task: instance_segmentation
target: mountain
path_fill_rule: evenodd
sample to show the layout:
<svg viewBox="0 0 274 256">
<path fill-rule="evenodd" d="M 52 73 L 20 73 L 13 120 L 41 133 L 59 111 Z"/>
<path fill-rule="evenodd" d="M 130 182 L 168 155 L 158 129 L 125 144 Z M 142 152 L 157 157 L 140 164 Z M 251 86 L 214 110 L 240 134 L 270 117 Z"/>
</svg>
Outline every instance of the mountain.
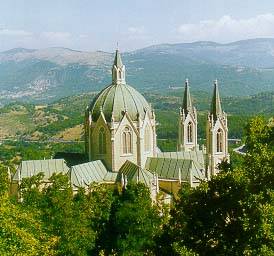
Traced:
<svg viewBox="0 0 274 256">
<path fill-rule="evenodd" d="M 191 43 L 171 44 L 166 44 L 151 46 L 144 49 L 138 50 L 136 52 L 148 53 L 155 52 L 162 52 L 160 53 L 165 54 L 180 55 L 178 56 L 189 58 L 193 60 L 198 61 L 215 64 L 226 65 L 239 66 L 262 69 L 269 68 L 271 69 L 274 68 L 274 38 L 260 38 L 258 39 L 252 39 L 239 41 L 226 44 L 221 44 L 213 42 L 203 41 Z"/>
<path fill-rule="evenodd" d="M 127 82 L 143 92 L 150 91 L 156 91 L 165 93 L 173 88 L 181 87 L 186 76 L 190 79 L 192 90 L 212 91 L 212 80 L 218 78 L 223 95 L 234 96 L 252 95 L 261 92 L 274 90 L 274 39 L 253 39 L 225 44 L 220 44 L 212 42 L 200 42 L 176 44 L 164 44 L 152 46 L 123 54 L 123 59 L 127 69 Z M 114 54 L 100 51 L 94 52 L 85 52 L 62 48 L 32 49 L 17 48 L 0 53 L 0 106 L 12 101 L 51 102 L 63 97 L 90 91 L 98 91 L 111 82 L 111 67 Z"/>
</svg>

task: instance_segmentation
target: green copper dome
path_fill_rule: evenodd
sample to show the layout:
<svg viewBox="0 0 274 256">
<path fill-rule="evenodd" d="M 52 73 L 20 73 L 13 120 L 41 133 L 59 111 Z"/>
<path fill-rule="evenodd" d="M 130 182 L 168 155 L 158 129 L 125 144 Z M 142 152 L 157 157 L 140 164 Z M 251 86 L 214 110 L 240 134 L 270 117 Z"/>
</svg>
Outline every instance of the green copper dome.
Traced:
<svg viewBox="0 0 274 256">
<path fill-rule="evenodd" d="M 113 116 L 115 121 L 120 121 L 123 117 L 125 112 L 127 112 L 132 120 L 134 121 L 138 120 L 138 115 L 143 120 L 147 111 L 148 111 L 150 118 L 152 113 L 150 106 L 143 96 L 136 90 L 132 87 L 126 84 L 112 84 L 101 91 L 93 101 L 90 106 L 89 110 L 91 110 L 92 120 L 96 122 L 100 115 L 101 110 L 104 115 L 107 122 L 110 122 Z"/>
<path fill-rule="evenodd" d="M 138 116 L 143 120 L 147 111 L 151 118 L 152 113 L 151 109 L 148 103 L 142 95 L 133 88 L 126 84 L 125 75 L 125 67 L 122 62 L 121 56 L 118 50 L 116 50 L 114 61 L 112 68 L 112 84 L 108 86 L 100 92 L 90 105 L 89 110 L 91 113 L 93 121 L 97 121 L 102 110 L 104 115 L 107 122 L 110 122 L 114 117 L 114 121 L 121 121 L 126 111 L 130 118 L 134 121 L 138 120 Z"/>
</svg>

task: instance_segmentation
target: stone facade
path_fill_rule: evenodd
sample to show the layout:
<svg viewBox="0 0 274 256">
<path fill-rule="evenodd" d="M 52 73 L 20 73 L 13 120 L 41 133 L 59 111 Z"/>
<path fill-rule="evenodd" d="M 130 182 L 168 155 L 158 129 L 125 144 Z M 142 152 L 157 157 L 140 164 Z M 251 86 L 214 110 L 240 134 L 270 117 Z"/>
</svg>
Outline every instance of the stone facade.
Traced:
<svg viewBox="0 0 274 256">
<path fill-rule="evenodd" d="M 208 166 L 208 172 L 209 170 L 208 176 L 216 175 L 219 171 L 218 168 L 218 164 L 225 160 L 229 161 L 228 144 L 228 131 L 227 114 L 222 111 L 220 98 L 219 93 L 217 80 L 215 80 L 214 85 L 214 89 L 211 106 L 211 110 L 208 115 L 207 122 L 206 131 L 206 135 Z"/>
<path fill-rule="evenodd" d="M 188 78 L 185 83 L 185 89 L 182 108 L 181 106 L 179 113 L 178 135 L 178 140 L 177 147 L 178 151 L 185 151 L 196 150 L 198 149 L 197 126 L 197 113 L 196 109 L 192 104 L 192 100 L 190 94 Z"/>
<path fill-rule="evenodd" d="M 157 153 L 156 123 L 154 111 L 141 94 L 126 83 L 126 69 L 122 62 L 121 57 L 117 49 L 112 69 L 112 84 L 103 89 L 87 109 L 86 112 L 85 129 L 86 143 L 86 152 L 90 161 L 101 160 L 105 165 L 109 171 L 118 172 L 125 162 L 129 161 L 143 168 L 144 168 L 148 158 L 155 157 Z M 218 173 L 218 164 L 225 159 L 229 161 L 228 146 L 228 138 L 227 115 L 222 111 L 217 81 L 215 81 L 211 109 L 208 115 L 206 130 L 206 150 L 202 151 L 205 156 L 203 169 L 206 171 L 208 180 L 213 175 Z M 189 83 L 186 79 L 182 107 L 181 105 L 179 114 L 177 151 L 180 152 L 194 151 L 200 154 L 201 150 L 199 149 L 197 132 L 198 128 L 197 113 L 196 109 L 193 105 L 189 87 Z"/>
<path fill-rule="evenodd" d="M 125 80 L 125 67 L 122 63 L 121 56 L 117 50 L 112 70 L 112 84 L 103 90 L 87 110 L 85 123 L 86 143 L 86 151 L 90 161 L 97 160 L 102 160 L 110 171 L 117 172 L 126 161 L 130 161 L 143 168 L 145 165 L 147 157 L 155 156 L 157 147 L 156 136 L 156 125 L 154 112 L 141 94 L 140 94 L 127 84 Z M 98 113 L 97 103 L 101 104 L 98 117 Z M 97 118 L 95 121 L 93 117 Z"/>
</svg>

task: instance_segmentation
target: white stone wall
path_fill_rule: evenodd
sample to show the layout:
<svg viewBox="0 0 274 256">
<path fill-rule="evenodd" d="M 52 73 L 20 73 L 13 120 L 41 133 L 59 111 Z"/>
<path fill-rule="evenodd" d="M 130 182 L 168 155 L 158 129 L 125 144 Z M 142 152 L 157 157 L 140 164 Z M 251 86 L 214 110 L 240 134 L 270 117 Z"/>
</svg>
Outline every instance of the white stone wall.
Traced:
<svg viewBox="0 0 274 256">
<path fill-rule="evenodd" d="M 97 160 L 101 159 L 105 163 L 107 168 L 115 172 L 118 172 L 121 166 L 128 160 L 144 168 L 147 157 L 156 156 L 156 149 L 157 147 L 156 138 L 155 117 L 151 118 L 148 114 L 145 116 L 144 120 L 132 121 L 130 117 L 126 113 L 120 122 L 116 122 L 106 123 L 103 113 L 96 122 L 90 122 L 88 131 L 89 133 L 88 150 L 89 160 Z M 130 128 L 132 135 L 132 153 L 126 154 L 123 153 L 123 147 L 122 136 L 123 132 L 126 127 Z M 106 134 L 106 154 L 99 154 L 99 131 L 101 127 L 104 127 Z M 150 131 L 149 142 L 149 150 L 145 151 L 145 129 L 147 125 Z"/>
<path fill-rule="evenodd" d="M 178 141 L 177 145 L 178 151 L 190 151 L 198 149 L 197 129 L 197 118 L 196 109 L 194 113 L 189 112 L 186 116 L 180 111 L 179 122 L 179 126 L 178 133 L 179 131 L 178 137 Z M 188 125 L 191 121 L 192 125 L 192 128 L 193 138 L 192 142 L 188 142 L 187 133 Z"/>
<path fill-rule="evenodd" d="M 219 171 L 217 167 L 219 163 L 226 159 L 229 161 L 228 144 L 228 134 L 227 121 L 227 117 L 225 113 L 224 112 L 223 118 L 217 118 L 216 122 L 212 119 L 211 115 L 208 116 L 207 125 L 207 147 L 208 161 L 208 165 L 210 173 L 210 175 L 216 175 Z M 217 152 L 217 132 L 220 128 L 221 129 L 223 133 L 222 141 L 223 147 L 223 148 L 222 152 Z"/>
</svg>

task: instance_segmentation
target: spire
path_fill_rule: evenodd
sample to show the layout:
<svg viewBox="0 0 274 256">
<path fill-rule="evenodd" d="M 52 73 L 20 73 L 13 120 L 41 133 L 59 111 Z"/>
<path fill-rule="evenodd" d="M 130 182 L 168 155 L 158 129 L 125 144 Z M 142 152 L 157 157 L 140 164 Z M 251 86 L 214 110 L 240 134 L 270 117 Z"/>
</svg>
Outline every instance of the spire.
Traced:
<svg viewBox="0 0 274 256">
<path fill-rule="evenodd" d="M 113 65 L 114 65 L 119 68 L 122 68 L 123 66 L 123 65 L 122 61 L 121 56 L 118 49 L 116 49 L 116 51 Z"/>
<path fill-rule="evenodd" d="M 113 84 L 125 84 L 125 67 L 122 62 L 121 56 L 118 49 L 117 48 L 115 55 L 114 61 L 112 69 L 112 80 Z"/>
<path fill-rule="evenodd" d="M 185 81 L 185 87 L 183 100 L 183 104 L 182 108 L 187 116 L 188 111 L 193 111 L 192 101 L 190 93 L 189 84 L 189 82 L 187 78 Z"/>
<path fill-rule="evenodd" d="M 218 83 L 217 78 L 214 82 L 214 88 L 212 100 L 211 107 L 211 114 L 213 115 L 213 119 L 215 120 L 218 118 L 216 117 L 222 116 L 223 112 L 222 111 L 220 97 L 218 87 Z"/>
</svg>

